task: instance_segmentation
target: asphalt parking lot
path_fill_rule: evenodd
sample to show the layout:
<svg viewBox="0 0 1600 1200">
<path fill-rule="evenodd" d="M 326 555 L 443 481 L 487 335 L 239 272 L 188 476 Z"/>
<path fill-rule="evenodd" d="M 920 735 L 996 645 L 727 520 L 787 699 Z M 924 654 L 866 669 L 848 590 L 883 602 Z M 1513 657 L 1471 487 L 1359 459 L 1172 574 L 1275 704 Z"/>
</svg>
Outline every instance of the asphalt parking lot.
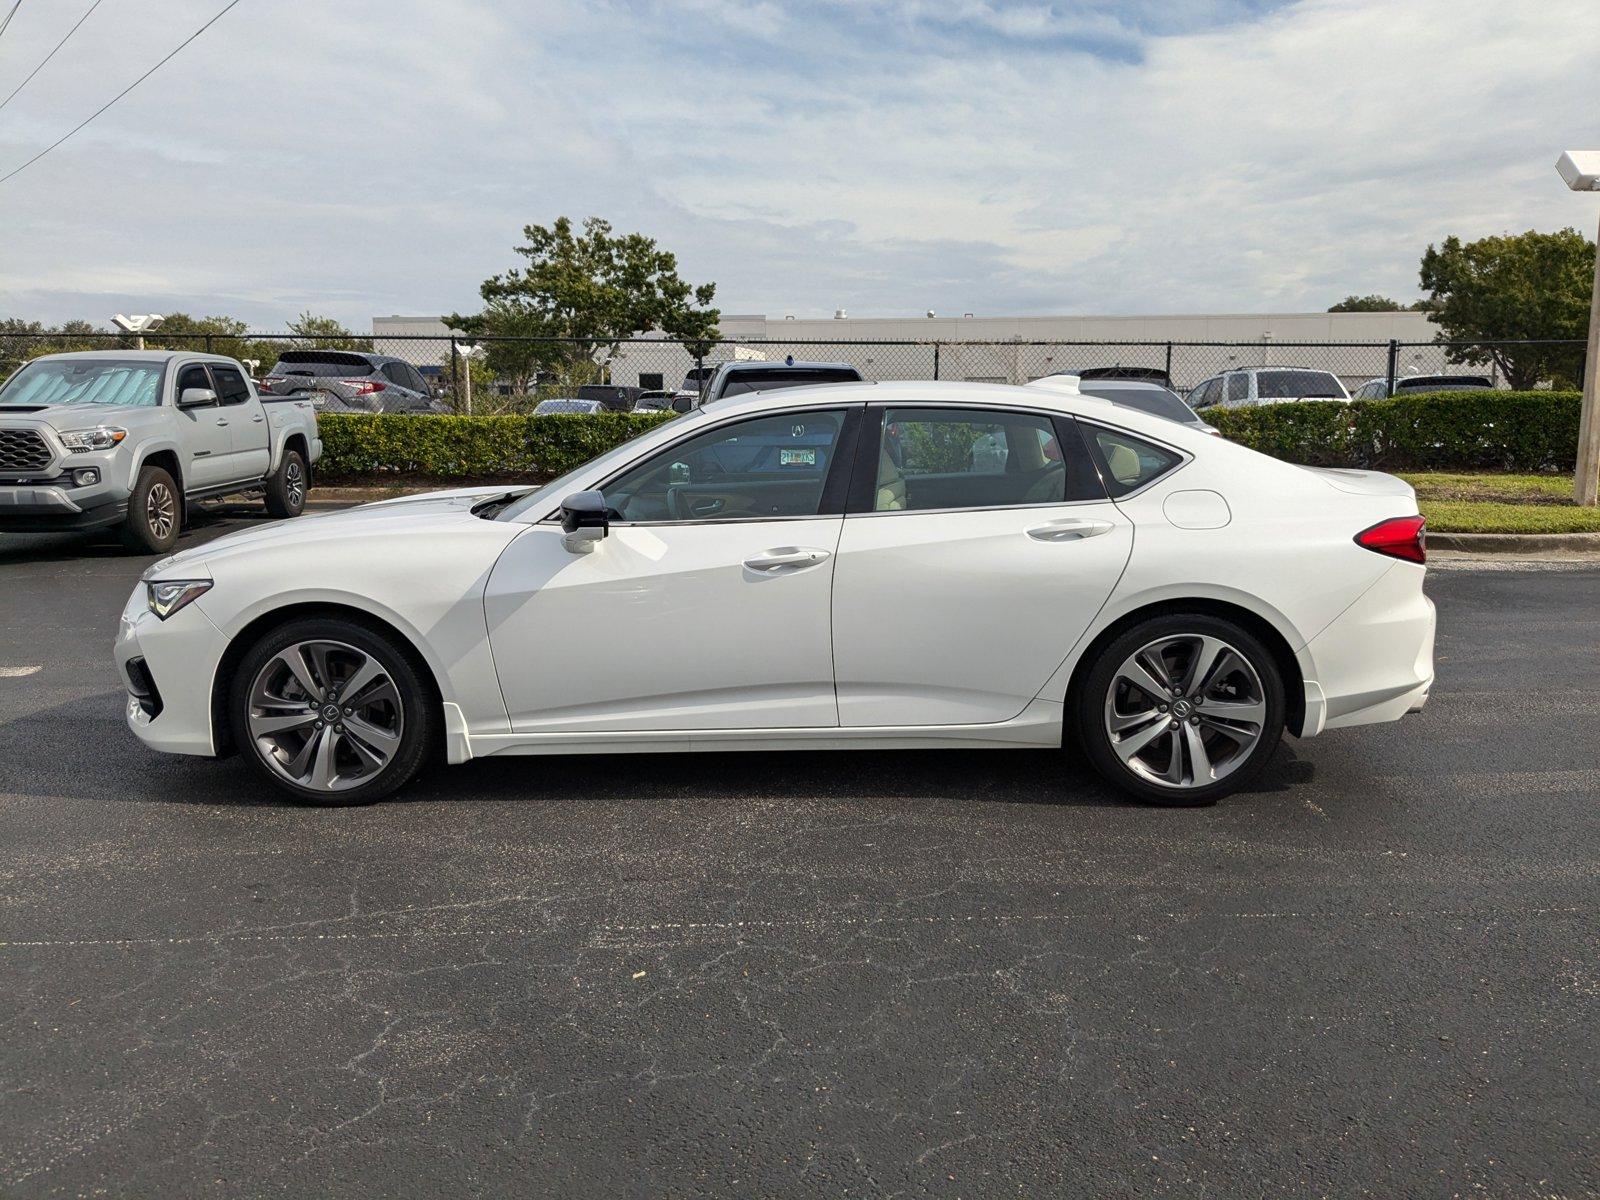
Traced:
<svg viewBox="0 0 1600 1200">
<path fill-rule="evenodd" d="M 117 613 L 147 560 L 70 539 L 0 539 L 0 1195 L 471 1195 L 1464 1195 L 1572 1197 L 1600 1192 L 1600 565 L 1450 567 L 1429 581 L 1441 615 L 1438 689 L 1420 718 L 1284 746 L 1258 788 L 1206 811 L 1166 811 L 1123 804 L 1063 756 L 1028 752 L 511 759 L 437 770 L 397 801 L 356 811 L 288 808 L 239 765 L 155 756 L 127 734 L 110 649 Z M 185 544 L 258 520 L 242 507 L 206 518 Z"/>
</svg>

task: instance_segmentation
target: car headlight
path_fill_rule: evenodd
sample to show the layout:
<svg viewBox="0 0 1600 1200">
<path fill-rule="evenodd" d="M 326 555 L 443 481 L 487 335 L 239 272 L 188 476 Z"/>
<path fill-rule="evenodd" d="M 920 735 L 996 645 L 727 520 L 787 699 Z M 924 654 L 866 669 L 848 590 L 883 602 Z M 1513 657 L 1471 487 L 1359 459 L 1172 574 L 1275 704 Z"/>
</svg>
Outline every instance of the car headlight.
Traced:
<svg viewBox="0 0 1600 1200">
<path fill-rule="evenodd" d="M 147 582 L 148 605 L 151 612 L 163 621 L 213 587 L 214 581 L 208 580 L 168 580 Z"/>
<path fill-rule="evenodd" d="M 113 448 L 126 438 L 128 432 L 121 428 L 103 425 L 90 429 L 64 432 L 59 435 L 62 442 L 72 452 L 87 452 L 104 450 Z"/>
</svg>

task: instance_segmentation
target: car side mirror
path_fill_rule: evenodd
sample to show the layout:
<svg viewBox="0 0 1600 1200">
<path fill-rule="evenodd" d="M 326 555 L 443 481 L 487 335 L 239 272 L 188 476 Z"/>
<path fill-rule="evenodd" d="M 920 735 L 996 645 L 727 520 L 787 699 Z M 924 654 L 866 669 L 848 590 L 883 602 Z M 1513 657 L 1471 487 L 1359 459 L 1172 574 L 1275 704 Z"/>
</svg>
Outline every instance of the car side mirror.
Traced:
<svg viewBox="0 0 1600 1200">
<path fill-rule="evenodd" d="M 563 544 L 568 551 L 574 553 L 586 553 L 592 551 L 609 533 L 609 515 L 606 500 L 600 491 L 585 491 L 572 494 L 565 498 L 561 506 L 561 521 L 564 532 Z"/>
<path fill-rule="evenodd" d="M 214 389 L 198 387 L 189 387 L 182 390 L 178 400 L 178 407 L 183 408 L 189 408 L 206 406 L 217 402 L 218 396 Z"/>
<path fill-rule="evenodd" d="M 672 411 L 679 414 L 685 414 L 691 411 L 693 404 L 693 398 L 685 396 L 679 396 L 672 399 L 671 406 Z"/>
</svg>

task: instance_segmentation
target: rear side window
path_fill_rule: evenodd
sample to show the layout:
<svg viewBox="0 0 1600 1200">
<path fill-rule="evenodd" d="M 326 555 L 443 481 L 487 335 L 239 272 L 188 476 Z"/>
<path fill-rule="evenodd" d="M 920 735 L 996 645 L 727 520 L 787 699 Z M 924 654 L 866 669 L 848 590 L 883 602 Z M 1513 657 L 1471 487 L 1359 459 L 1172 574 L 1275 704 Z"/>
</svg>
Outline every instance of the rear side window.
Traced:
<svg viewBox="0 0 1600 1200">
<path fill-rule="evenodd" d="M 1106 490 L 1113 498 L 1124 496 L 1147 485 L 1177 467 L 1183 461 L 1180 455 L 1127 433 L 1095 426 L 1085 426 L 1102 462 L 1102 472 Z"/>
<path fill-rule="evenodd" d="M 1059 436 L 1056 423 L 1046 415 L 1006 411 L 891 408 L 883 411 L 870 511 L 881 512 L 1003 507 L 1057 503 L 1102 497 L 1072 425 L 1065 423 Z"/>
<path fill-rule="evenodd" d="M 234 368 L 213 364 L 211 370 L 220 401 L 225 405 L 233 405 L 247 402 L 250 398 L 249 388 L 241 372 Z"/>
</svg>

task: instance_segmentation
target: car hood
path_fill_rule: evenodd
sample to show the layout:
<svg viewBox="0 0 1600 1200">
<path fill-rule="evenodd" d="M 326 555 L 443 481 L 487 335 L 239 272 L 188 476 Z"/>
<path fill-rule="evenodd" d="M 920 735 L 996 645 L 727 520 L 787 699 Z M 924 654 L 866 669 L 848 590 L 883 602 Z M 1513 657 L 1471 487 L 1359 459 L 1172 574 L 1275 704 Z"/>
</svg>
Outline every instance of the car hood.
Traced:
<svg viewBox="0 0 1600 1200">
<path fill-rule="evenodd" d="M 273 550 L 312 547 L 325 551 L 329 543 L 346 542 L 369 550 L 374 541 L 390 537 L 409 539 L 462 526 L 464 520 L 475 530 L 501 528 L 507 542 L 527 527 L 517 522 L 499 524 L 472 517 L 470 509 L 484 498 L 516 489 L 492 487 L 463 489 L 382 501 L 331 513 L 311 514 L 229 534 L 159 561 L 145 572 L 144 579 L 180 578 L 188 574 L 210 575 L 212 567 L 241 555 Z"/>
<path fill-rule="evenodd" d="M 111 424 L 159 411 L 151 406 L 80 404 L 76 405 L 0 405 L 0 423 L 15 420 L 45 424 L 59 432 L 91 428 L 103 424 Z"/>
</svg>

